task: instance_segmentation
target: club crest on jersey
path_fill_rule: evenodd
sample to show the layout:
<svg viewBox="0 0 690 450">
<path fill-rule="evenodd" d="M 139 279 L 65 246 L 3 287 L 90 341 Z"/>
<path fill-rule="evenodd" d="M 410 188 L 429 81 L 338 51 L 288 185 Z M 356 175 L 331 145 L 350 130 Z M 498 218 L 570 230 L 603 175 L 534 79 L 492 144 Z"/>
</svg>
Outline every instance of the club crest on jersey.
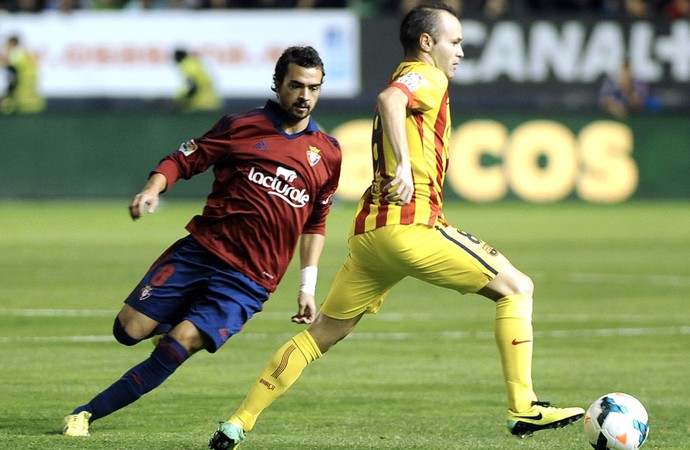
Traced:
<svg viewBox="0 0 690 450">
<path fill-rule="evenodd" d="M 178 151 L 182 152 L 185 156 L 189 156 L 192 153 L 198 149 L 198 147 L 196 143 L 195 143 L 193 139 L 191 139 L 181 144 L 181 145 L 178 150 Z"/>
<path fill-rule="evenodd" d="M 312 167 L 316 165 L 320 160 L 321 158 L 320 151 L 321 150 L 316 147 L 312 146 L 311 145 L 307 151 L 306 150 L 307 158 L 309 163 Z"/>
<path fill-rule="evenodd" d="M 413 92 L 426 84 L 428 80 L 424 76 L 419 73 L 412 72 L 403 75 L 396 80 L 395 81 L 404 85 L 409 89 L 409 91 Z"/>
<path fill-rule="evenodd" d="M 146 285 L 146 286 L 142 288 L 140 292 L 139 299 L 141 301 L 148 299 L 151 296 L 153 289 L 150 285 Z"/>
</svg>

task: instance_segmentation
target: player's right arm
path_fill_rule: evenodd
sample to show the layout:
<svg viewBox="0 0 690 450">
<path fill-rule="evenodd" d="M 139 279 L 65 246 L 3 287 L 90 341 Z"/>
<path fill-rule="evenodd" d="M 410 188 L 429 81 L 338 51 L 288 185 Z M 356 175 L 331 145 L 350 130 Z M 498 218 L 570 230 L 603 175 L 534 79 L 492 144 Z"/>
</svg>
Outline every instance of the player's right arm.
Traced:
<svg viewBox="0 0 690 450">
<path fill-rule="evenodd" d="M 405 124 L 407 115 L 408 97 L 400 88 L 390 86 L 379 94 L 377 101 L 378 109 L 384 131 L 389 141 L 396 160 L 396 166 L 394 176 L 383 188 L 387 193 L 385 197 L 387 201 L 401 205 L 410 203 L 414 190 L 414 183 L 412 175 L 411 164 Z"/>
<path fill-rule="evenodd" d="M 167 188 L 167 179 L 163 174 L 155 172 L 149 178 L 142 190 L 134 196 L 129 206 L 130 215 L 133 220 L 141 218 L 144 212 L 154 213 L 159 203 L 159 195 Z"/>
<path fill-rule="evenodd" d="M 228 125 L 225 117 L 220 119 L 214 127 L 201 138 L 197 140 L 191 139 L 182 143 L 178 150 L 165 157 L 157 166 L 144 187 L 132 200 L 129 207 L 130 215 L 134 221 L 141 218 L 145 212 L 154 213 L 159 203 L 159 195 L 174 184 L 180 178 L 188 179 L 196 174 L 204 172 L 220 158 L 227 153 L 227 141 L 222 139 L 223 133 L 227 133 Z M 208 135 L 215 139 L 205 145 L 199 146 L 196 141 L 205 142 Z"/>
</svg>

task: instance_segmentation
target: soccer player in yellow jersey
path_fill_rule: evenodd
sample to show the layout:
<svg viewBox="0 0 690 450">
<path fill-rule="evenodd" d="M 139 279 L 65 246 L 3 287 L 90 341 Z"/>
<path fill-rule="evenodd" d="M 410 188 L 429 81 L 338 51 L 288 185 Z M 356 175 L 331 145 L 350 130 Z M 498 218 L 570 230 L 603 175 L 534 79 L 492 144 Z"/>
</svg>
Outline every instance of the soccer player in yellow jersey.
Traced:
<svg viewBox="0 0 690 450">
<path fill-rule="evenodd" d="M 0 60 L 4 59 L 8 82 L 5 97 L 0 96 L 0 114 L 32 114 L 42 112 L 46 107 L 46 101 L 40 93 L 38 87 L 38 65 L 36 60 L 30 52 L 22 47 L 19 36 L 13 35 L 6 40 L 6 51 L 4 57 L 0 54 Z"/>
<path fill-rule="evenodd" d="M 392 287 L 408 276 L 462 293 L 477 293 L 495 302 L 495 336 L 501 359 L 508 401 L 507 426 L 512 434 L 522 436 L 544 429 L 561 427 L 580 419 L 585 413 L 580 407 L 558 408 L 538 399 L 532 388 L 532 280 L 513 266 L 501 253 L 475 236 L 450 226 L 442 214 L 442 187 L 448 164 L 450 123 L 448 83 L 462 57 L 462 27 L 454 11 L 442 2 L 418 6 L 407 14 L 401 25 L 400 37 L 405 53 L 404 60 L 395 71 L 389 84 L 378 96 L 372 139 L 373 182 L 360 199 L 349 241 L 349 252 L 316 318 L 302 317 L 311 326 L 284 344 L 265 368 L 240 407 L 227 422 L 222 423 L 208 444 L 211 449 L 233 449 L 243 441 L 245 432 L 252 430 L 259 414 L 294 383 L 307 365 L 317 359 L 352 331 L 364 314 L 377 312 Z M 303 283 L 311 289 L 316 279 L 307 277 Z"/>
<path fill-rule="evenodd" d="M 183 112 L 188 112 L 211 111 L 218 110 L 222 105 L 222 101 L 216 91 L 212 78 L 205 68 L 198 56 L 189 53 L 185 50 L 180 48 L 175 50 L 173 58 L 177 65 L 184 80 L 183 86 L 178 93 L 176 97 L 178 105 Z"/>
</svg>

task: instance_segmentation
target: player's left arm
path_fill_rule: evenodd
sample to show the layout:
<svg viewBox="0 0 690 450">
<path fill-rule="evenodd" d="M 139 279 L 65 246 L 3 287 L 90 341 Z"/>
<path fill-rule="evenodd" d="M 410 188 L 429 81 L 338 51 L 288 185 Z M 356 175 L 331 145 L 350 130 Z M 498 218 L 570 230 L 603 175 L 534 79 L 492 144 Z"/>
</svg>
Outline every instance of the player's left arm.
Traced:
<svg viewBox="0 0 690 450">
<path fill-rule="evenodd" d="M 409 204 L 414 193 L 414 183 L 412 175 L 410 156 L 405 125 L 408 112 L 408 96 L 403 90 L 395 86 L 390 86 L 379 94 L 377 104 L 383 127 L 388 138 L 395 157 L 396 163 L 394 177 L 388 181 L 382 188 L 386 192 L 385 199 L 390 202 L 402 205 Z"/>
<path fill-rule="evenodd" d="M 306 233 L 301 235 L 299 246 L 301 275 L 301 279 L 300 290 L 298 296 L 298 312 L 291 319 L 294 323 L 311 324 L 316 315 L 315 290 L 317 281 L 319 260 L 324 247 L 325 240 L 325 236 L 321 234 L 310 233 Z"/>
<path fill-rule="evenodd" d="M 339 143 L 333 137 L 327 137 L 332 148 L 324 162 L 327 163 L 328 178 L 313 202 L 314 207 L 307 222 L 302 230 L 299 246 L 301 277 L 301 283 L 298 298 L 298 313 L 291 318 L 294 323 L 311 324 L 316 316 L 315 291 L 317 279 L 319 262 L 325 243 L 326 221 L 332 202 L 332 197 L 337 189 L 340 175 L 341 163 L 341 155 Z"/>
</svg>

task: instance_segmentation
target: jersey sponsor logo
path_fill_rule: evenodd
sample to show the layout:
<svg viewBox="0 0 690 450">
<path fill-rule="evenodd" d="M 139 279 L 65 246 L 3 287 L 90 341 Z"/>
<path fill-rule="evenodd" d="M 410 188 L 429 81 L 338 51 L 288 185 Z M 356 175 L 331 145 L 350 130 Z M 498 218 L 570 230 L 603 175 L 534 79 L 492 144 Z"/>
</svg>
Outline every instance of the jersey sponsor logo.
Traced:
<svg viewBox="0 0 690 450">
<path fill-rule="evenodd" d="M 321 150 L 316 147 L 312 146 L 310 146 L 306 153 L 307 153 L 307 159 L 311 167 L 315 166 L 321 159 L 320 151 Z"/>
<path fill-rule="evenodd" d="M 420 73 L 413 72 L 402 75 L 395 81 L 404 85 L 412 92 L 427 84 L 427 80 Z"/>
<path fill-rule="evenodd" d="M 297 173 L 293 170 L 287 169 L 280 166 L 277 168 L 276 175 L 277 177 L 282 178 L 289 182 L 293 182 L 297 177 Z"/>
<path fill-rule="evenodd" d="M 266 150 L 268 149 L 268 145 L 262 140 L 255 144 L 254 147 L 256 149 L 262 150 Z"/>
<path fill-rule="evenodd" d="M 296 208 L 302 208 L 309 202 L 310 196 L 306 193 L 306 189 L 298 189 L 290 184 L 297 179 L 297 173 L 293 170 L 279 166 L 276 170 L 276 174 L 272 175 L 266 174 L 252 167 L 248 175 L 249 181 L 268 189 L 268 194 L 276 196 Z"/>
<path fill-rule="evenodd" d="M 185 156 L 188 156 L 197 150 L 198 148 L 197 144 L 195 143 L 193 139 L 191 139 L 181 144 L 181 145 L 178 150 L 178 151 L 182 152 Z"/>
</svg>

